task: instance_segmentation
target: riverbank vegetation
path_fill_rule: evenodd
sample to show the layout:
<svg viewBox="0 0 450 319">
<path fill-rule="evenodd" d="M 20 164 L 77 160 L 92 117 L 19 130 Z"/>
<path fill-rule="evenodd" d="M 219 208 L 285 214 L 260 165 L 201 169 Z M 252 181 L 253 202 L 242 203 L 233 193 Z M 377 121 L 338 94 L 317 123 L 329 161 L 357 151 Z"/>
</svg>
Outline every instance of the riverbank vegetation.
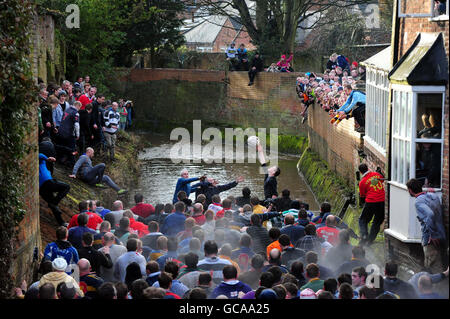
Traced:
<svg viewBox="0 0 450 319">
<path fill-rule="evenodd" d="M 93 165 L 104 162 L 106 166 L 105 174 L 110 176 L 119 186 L 128 189 L 133 187 L 138 183 L 140 175 L 140 163 L 138 159 L 138 153 L 144 148 L 151 145 L 137 134 L 119 130 L 115 152 L 116 162 L 108 162 L 108 153 L 95 153 L 93 159 Z M 56 164 L 54 172 L 54 178 L 69 184 L 71 188 L 69 193 L 61 202 L 59 206 L 63 212 L 63 219 L 68 222 L 72 216 L 78 212 L 78 203 L 83 200 L 93 199 L 101 201 L 102 205 L 109 208 L 115 200 L 119 199 L 123 201 L 125 205 L 134 203 L 133 194 L 127 194 L 119 196 L 115 191 L 110 188 L 103 189 L 90 186 L 78 179 L 73 179 L 69 177 L 73 168 Z M 52 214 L 45 201 L 40 201 L 40 222 L 43 247 L 48 243 L 55 240 L 55 231 L 56 223 Z"/>
</svg>

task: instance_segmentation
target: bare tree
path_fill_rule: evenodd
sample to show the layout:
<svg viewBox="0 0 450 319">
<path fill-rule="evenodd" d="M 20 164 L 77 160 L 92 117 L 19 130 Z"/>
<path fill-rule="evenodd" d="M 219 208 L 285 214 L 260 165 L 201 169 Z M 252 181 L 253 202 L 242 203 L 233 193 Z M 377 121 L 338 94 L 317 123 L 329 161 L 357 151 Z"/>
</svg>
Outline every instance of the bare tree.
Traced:
<svg viewBox="0 0 450 319">
<path fill-rule="evenodd" d="M 198 0 L 197 4 L 203 8 L 202 12 L 205 16 L 211 14 L 227 16 L 241 23 L 246 29 L 255 44 L 260 45 L 265 41 L 268 35 L 274 36 L 273 40 L 278 41 L 280 50 L 287 53 L 294 51 L 295 39 L 298 28 L 306 28 L 311 29 L 324 24 L 333 23 L 329 19 L 325 19 L 325 14 L 331 10 L 338 8 L 349 8 L 356 5 L 377 2 L 373 0 L 256 0 L 252 1 L 246 0 Z M 314 22 L 308 26 L 302 26 L 302 22 L 314 16 Z M 337 15 L 335 18 L 340 19 Z"/>
</svg>

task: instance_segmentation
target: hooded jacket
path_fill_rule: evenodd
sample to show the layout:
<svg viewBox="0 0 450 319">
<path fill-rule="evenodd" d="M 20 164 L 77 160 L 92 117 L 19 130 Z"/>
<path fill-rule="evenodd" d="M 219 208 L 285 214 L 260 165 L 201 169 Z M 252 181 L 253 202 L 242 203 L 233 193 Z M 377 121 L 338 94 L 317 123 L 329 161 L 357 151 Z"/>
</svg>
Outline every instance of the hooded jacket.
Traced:
<svg viewBox="0 0 450 319">
<path fill-rule="evenodd" d="M 48 260 L 52 261 L 57 258 L 64 258 L 69 266 L 71 264 L 76 264 L 79 260 L 79 256 L 77 250 L 72 245 L 69 241 L 61 240 L 56 240 L 55 242 L 49 243 L 46 247 L 44 251 L 44 258 L 48 259 Z"/>
<path fill-rule="evenodd" d="M 80 297 L 84 297 L 84 293 L 83 292 L 80 288 L 76 280 L 72 277 L 65 273 L 65 272 L 54 271 L 46 274 L 40 279 L 38 287 L 40 288 L 42 286 L 47 283 L 51 283 L 55 288 L 55 290 L 60 283 L 64 282 L 67 284 L 71 284 L 75 289 L 77 293 Z"/>
</svg>

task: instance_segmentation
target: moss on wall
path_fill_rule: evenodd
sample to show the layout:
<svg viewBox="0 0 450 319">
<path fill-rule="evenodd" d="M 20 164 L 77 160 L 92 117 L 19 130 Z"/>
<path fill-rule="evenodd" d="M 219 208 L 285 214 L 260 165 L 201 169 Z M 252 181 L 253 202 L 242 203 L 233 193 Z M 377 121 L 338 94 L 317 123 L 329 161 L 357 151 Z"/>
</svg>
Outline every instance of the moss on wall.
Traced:
<svg viewBox="0 0 450 319">
<path fill-rule="evenodd" d="M 331 204 L 333 213 L 338 214 L 342 208 L 345 202 L 345 197 L 352 193 L 357 195 L 357 185 L 349 185 L 346 180 L 331 170 L 326 162 L 320 158 L 318 154 L 314 152 L 309 148 L 306 148 L 297 164 L 298 169 L 303 175 L 320 203 L 327 201 Z M 361 207 L 349 205 L 343 221 L 359 235 L 359 229 L 358 220 L 361 213 Z M 376 258 L 381 259 L 384 253 L 379 245 L 374 245 L 373 254 Z M 382 231 L 377 235 L 376 243 L 384 243 L 384 236 Z M 358 244 L 358 240 L 352 239 L 352 245 Z"/>
</svg>

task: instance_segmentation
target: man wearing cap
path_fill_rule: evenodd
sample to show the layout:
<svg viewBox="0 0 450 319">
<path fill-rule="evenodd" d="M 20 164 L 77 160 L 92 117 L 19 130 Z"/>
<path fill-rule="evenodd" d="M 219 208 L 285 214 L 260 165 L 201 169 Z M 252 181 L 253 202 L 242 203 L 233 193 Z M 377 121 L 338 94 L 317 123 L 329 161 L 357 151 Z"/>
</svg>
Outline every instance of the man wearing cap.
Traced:
<svg viewBox="0 0 450 319">
<path fill-rule="evenodd" d="M 56 289 L 60 283 L 65 283 L 69 287 L 73 287 L 76 289 L 77 293 L 80 297 L 84 297 L 84 293 L 80 288 L 76 280 L 65 272 L 67 267 L 67 261 L 63 258 L 59 257 L 53 260 L 52 265 L 53 271 L 44 275 L 40 280 L 38 286 L 39 288 L 45 284 L 48 283 L 52 284 Z"/>
</svg>

